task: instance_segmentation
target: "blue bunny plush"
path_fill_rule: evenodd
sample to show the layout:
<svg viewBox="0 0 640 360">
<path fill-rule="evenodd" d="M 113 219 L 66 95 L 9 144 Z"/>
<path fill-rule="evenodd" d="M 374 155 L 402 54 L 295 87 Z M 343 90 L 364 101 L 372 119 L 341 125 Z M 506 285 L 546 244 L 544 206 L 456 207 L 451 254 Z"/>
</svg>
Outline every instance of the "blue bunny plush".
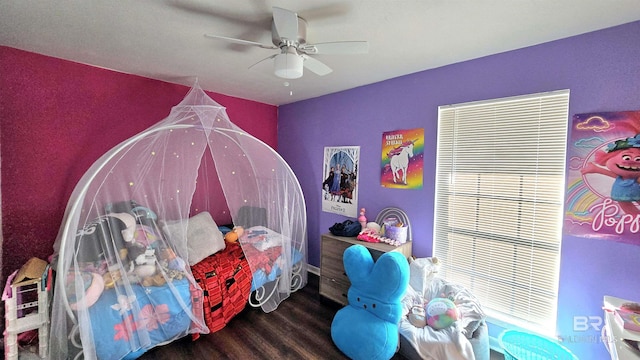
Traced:
<svg viewBox="0 0 640 360">
<path fill-rule="evenodd" d="M 349 304 L 337 312 L 332 322 L 331 331 L 332 340 L 341 351 L 350 358 L 355 360 L 364 359 L 368 360 L 389 359 L 393 356 L 397 349 L 399 340 L 399 333 L 398 324 L 402 315 L 402 308 L 401 301 L 407 288 L 409 280 L 409 265 L 407 260 L 400 252 L 390 252 L 382 254 L 375 263 L 368 249 L 361 245 L 352 245 L 344 251 L 343 260 L 346 273 L 351 283 L 348 293 L 348 300 Z"/>
</svg>

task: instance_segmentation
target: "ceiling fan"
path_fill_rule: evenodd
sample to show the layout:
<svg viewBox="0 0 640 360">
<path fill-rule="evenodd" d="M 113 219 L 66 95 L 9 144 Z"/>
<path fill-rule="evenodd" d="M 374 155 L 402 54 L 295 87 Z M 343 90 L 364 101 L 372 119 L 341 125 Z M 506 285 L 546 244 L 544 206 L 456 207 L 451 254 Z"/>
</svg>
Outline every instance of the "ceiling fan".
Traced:
<svg viewBox="0 0 640 360">
<path fill-rule="evenodd" d="M 310 44 L 306 43 L 307 27 L 307 21 L 292 11 L 273 6 L 272 37 L 273 46 L 252 41 L 216 35 L 204 34 L 209 38 L 218 39 L 238 44 L 258 47 L 268 49 L 279 49 L 280 52 L 261 60 L 250 68 L 264 61 L 274 59 L 274 74 L 280 78 L 289 79 L 300 78 L 303 74 L 303 67 L 320 76 L 326 75 L 332 72 L 332 68 L 311 56 L 318 54 L 363 54 L 368 52 L 368 41 L 344 41 Z"/>
</svg>

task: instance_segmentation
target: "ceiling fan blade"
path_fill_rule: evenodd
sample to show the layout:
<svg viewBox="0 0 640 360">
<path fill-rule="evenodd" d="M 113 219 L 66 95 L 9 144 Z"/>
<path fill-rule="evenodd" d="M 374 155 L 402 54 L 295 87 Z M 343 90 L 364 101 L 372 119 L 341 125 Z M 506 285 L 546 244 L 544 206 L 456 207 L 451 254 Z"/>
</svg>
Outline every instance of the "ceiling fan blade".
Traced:
<svg viewBox="0 0 640 360">
<path fill-rule="evenodd" d="M 308 44 L 304 46 L 301 50 L 309 54 L 364 54 L 368 53 L 369 45 L 367 41 L 340 41 L 338 42 L 332 42 L 312 44 Z"/>
<path fill-rule="evenodd" d="M 301 55 L 304 59 L 304 64 L 303 62 L 304 67 L 318 75 L 323 76 L 328 74 L 332 72 L 332 69 L 320 61 L 316 59 L 306 55 Z"/>
<path fill-rule="evenodd" d="M 278 36 L 282 39 L 286 39 L 292 41 L 297 41 L 298 35 L 298 17 L 296 13 L 282 8 L 277 7 L 273 7 L 273 19 L 276 32 Z"/>
<path fill-rule="evenodd" d="M 259 61 L 248 67 L 250 69 L 258 65 L 259 64 L 271 59 L 275 58 L 278 54 L 274 54 Z"/>
<path fill-rule="evenodd" d="M 256 46 L 261 48 L 270 49 L 278 49 L 278 48 L 272 45 L 267 45 L 260 43 L 246 40 L 227 37 L 224 36 L 214 35 L 205 34 L 204 36 L 208 38 L 223 40 L 237 44 L 253 46 Z"/>
</svg>

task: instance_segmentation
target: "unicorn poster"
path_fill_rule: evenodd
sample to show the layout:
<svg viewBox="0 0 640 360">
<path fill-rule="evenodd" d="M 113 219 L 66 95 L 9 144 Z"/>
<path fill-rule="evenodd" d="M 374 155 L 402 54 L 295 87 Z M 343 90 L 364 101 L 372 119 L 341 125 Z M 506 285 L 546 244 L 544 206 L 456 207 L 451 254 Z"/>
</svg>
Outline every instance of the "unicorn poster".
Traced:
<svg viewBox="0 0 640 360">
<path fill-rule="evenodd" d="M 357 183 L 358 177 L 359 155 L 360 148 L 357 146 L 350 146 L 346 147 L 324 147 L 324 153 L 322 191 L 322 210 L 326 212 L 331 212 L 354 218 L 357 217 L 358 209 L 357 205 L 358 195 L 358 188 Z"/>
<path fill-rule="evenodd" d="M 384 132 L 382 136 L 381 184 L 382 187 L 390 188 L 409 189 L 422 189 L 423 185 L 424 149 L 424 129 L 420 128 L 418 129 L 400 130 Z"/>
<path fill-rule="evenodd" d="M 640 246 L 640 111 L 626 111 L 621 112 L 591 113 L 574 115 L 572 122 L 572 133 L 569 146 L 569 161 L 564 230 L 566 234 L 585 237 L 596 237 Z"/>
</svg>

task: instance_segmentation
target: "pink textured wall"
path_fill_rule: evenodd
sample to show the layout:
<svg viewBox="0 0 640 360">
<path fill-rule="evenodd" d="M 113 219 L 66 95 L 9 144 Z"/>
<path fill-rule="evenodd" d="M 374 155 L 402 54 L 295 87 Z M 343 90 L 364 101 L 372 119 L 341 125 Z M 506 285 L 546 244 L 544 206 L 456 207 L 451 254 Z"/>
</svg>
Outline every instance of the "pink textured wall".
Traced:
<svg viewBox="0 0 640 360">
<path fill-rule="evenodd" d="M 0 46 L 0 131 L 2 222 L 2 285 L 7 276 L 31 257 L 46 258 L 52 253 L 52 246 L 58 231 L 68 199 L 76 183 L 93 162 L 112 147 L 161 120 L 169 114 L 171 107 L 180 102 L 188 91 L 187 87 L 120 73 L 10 48 Z M 273 147 L 277 148 L 277 107 L 214 93 L 208 93 L 214 100 L 227 108 L 228 115 L 235 124 Z"/>
</svg>

